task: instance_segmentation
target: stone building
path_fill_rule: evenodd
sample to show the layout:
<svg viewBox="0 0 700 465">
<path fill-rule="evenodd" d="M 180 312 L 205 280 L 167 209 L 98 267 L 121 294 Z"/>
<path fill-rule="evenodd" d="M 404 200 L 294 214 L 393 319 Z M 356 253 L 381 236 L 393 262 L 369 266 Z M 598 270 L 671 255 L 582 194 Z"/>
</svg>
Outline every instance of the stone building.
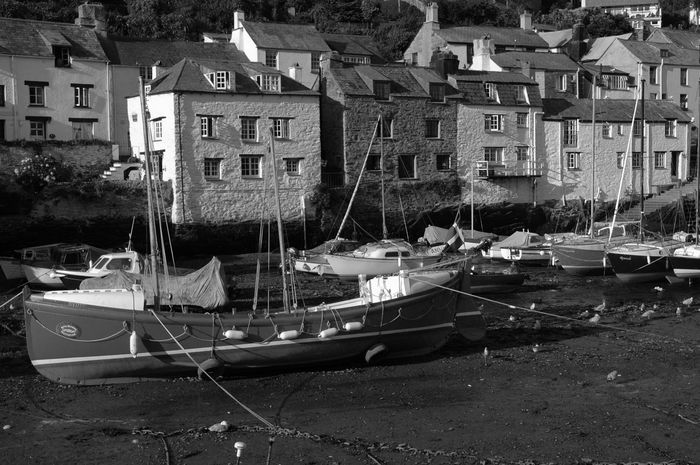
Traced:
<svg viewBox="0 0 700 465">
<path fill-rule="evenodd" d="M 594 192 L 597 201 L 615 201 L 621 183 L 623 194 L 638 193 L 653 194 L 658 188 L 685 180 L 689 176 L 690 116 L 670 102 L 645 100 L 643 122 L 641 99 L 637 104 L 635 115 L 635 100 L 606 100 L 596 101 L 596 124 L 594 133 L 592 121 L 593 102 L 589 99 L 546 99 L 544 103 L 544 149 L 548 155 L 542 177 L 538 185 L 539 196 L 549 199 L 567 200 L 583 198 L 589 200 Z M 637 120 L 633 125 L 633 116 Z"/>
<path fill-rule="evenodd" d="M 187 59 L 181 61 L 149 83 L 147 100 L 150 146 L 159 162 L 161 179 L 172 181 L 173 191 L 172 219 L 174 223 L 214 223 L 259 220 L 261 213 L 274 217 L 272 162 L 276 166 L 283 220 L 300 219 L 305 207 L 301 204 L 320 181 L 320 138 L 319 95 L 276 70 L 257 63 Z M 133 146 L 143 146 L 142 133 L 143 117 L 138 96 L 128 101 Z M 270 146 L 274 142 L 275 160 L 271 159 Z"/>
<path fill-rule="evenodd" d="M 468 71 L 450 75 L 449 82 L 461 91 L 463 98 L 458 106 L 457 123 L 457 173 L 464 180 L 462 196 L 465 202 L 492 203 L 507 201 L 518 203 L 536 203 L 539 199 L 537 192 L 538 179 L 543 175 L 546 153 L 541 141 L 542 119 L 542 102 L 537 83 L 520 73 Z"/>
</svg>

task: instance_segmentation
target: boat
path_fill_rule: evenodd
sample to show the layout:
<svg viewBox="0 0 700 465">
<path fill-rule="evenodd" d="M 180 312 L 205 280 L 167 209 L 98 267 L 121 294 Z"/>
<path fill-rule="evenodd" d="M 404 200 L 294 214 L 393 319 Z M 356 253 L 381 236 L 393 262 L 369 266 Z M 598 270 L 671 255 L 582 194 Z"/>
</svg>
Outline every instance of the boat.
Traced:
<svg viewBox="0 0 700 465">
<path fill-rule="evenodd" d="M 110 251 L 85 244 L 56 243 L 52 244 L 22 249 L 21 254 L 21 266 L 26 279 L 30 286 L 40 289 L 63 289 L 63 283 L 52 271 L 57 270 L 84 270 L 88 268 L 91 262 Z"/>
<path fill-rule="evenodd" d="M 695 237 L 688 234 L 688 238 L 693 243 L 684 242 L 684 245 L 675 249 L 669 259 L 671 268 L 673 272 L 673 276 L 682 280 L 691 280 L 700 278 L 700 247 Z"/>
<path fill-rule="evenodd" d="M 367 363 L 380 358 L 390 359 L 425 355 L 442 347 L 457 329 L 465 338 L 477 340 L 486 333 L 483 317 L 463 291 L 469 288 L 469 275 L 463 268 L 411 271 L 368 279 L 358 277 L 358 297 L 306 307 L 290 306 L 274 146 L 274 133 L 270 130 L 270 163 L 274 180 L 282 282 L 282 307 L 274 309 L 237 310 L 231 306 L 222 285 L 225 280 L 218 260 L 213 259 L 204 269 L 186 277 L 172 290 L 163 290 L 161 276 L 132 275 L 118 271 L 103 277 L 84 280 L 80 290 L 53 291 L 31 294 L 25 287 L 24 308 L 28 353 L 34 368 L 44 376 L 59 383 L 88 385 L 127 382 L 179 375 L 203 375 L 218 370 L 261 370 L 280 367 L 315 366 L 321 363 L 364 358 Z M 152 205 L 150 151 L 145 144 L 152 270 L 157 269 L 155 223 Z M 84 284 L 102 280 L 122 282 L 109 289 L 85 289 Z M 140 79 L 142 113 L 145 109 L 143 83 Z M 182 309 L 177 311 L 175 299 L 181 299 Z"/>
<path fill-rule="evenodd" d="M 486 294 L 496 294 L 513 292 L 521 288 L 525 280 L 525 275 L 514 262 L 508 265 L 486 262 L 479 262 L 475 261 L 470 270 L 470 292 L 477 295 Z"/>
<path fill-rule="evenodd" d="M 606 258 L 606 249 L 630 241 L 631 237 L 625 224 L 613 225 L 596 228 L 593 235 L 580 235 L 568 236 L 559 241 L 555 241 L 552 245 L 552 260 L 554 264 L 560 267 L 568 274 L 580 276 L 612 273 L 612 266 Z"/>
<path fill-rule="evenodd" d="M 499 236 L 492 233 L 472 230 L 459 229 L 459 234 L 462 242 L 458 248 L 458 252 L 466 253 L 483 244 L 484 240 L 488 240 L 492 242 L 499 240 Z M 455 226 L 448 228 L 438 227 L 440 226 L 429 225 L 424 230 L 423 239 L 432 245 L 442 244 L 446 244 L 449 239 L 453 237 L 452 230 Z"/>
<path fill-rule="evenodd" d="M 623 283 L 638 283 L 664 280 L 666 276 L 673 273 L 670 260 L 675 250 L 682 247 L 686 243 L 671 239 L 650 241 L 628 242 L 609 248 L 606 253 L 607 259 L 610 263 L 615 274 Z"/>
<path fill-rule="evenodd" d="M 495 242 L 487 249 L 481 251 L 482 255 L 487 258 L 510 261 L 514 261 L 530 265 L 548 265 L 551 261 L 551 243 L 539 234 L 527 231 L 517 231 L 502 241 Z"/>
<path fill-rule="evenodd" d="M 117 252 L 105 254 L 100 256 L 95 263 L 86 270 L 82 271 L 64 270 L 57 269 L 52 272 L 51 277 L 57 277 L 61 280 L 64 289 L 79 289 L 81 284 L 85 279 L 102 277 L 119 270 L 134 274 L 142 273 L 145 269 L 144 263 L 144 258 L 136 252 L 131 250 L 127 250 L 123 252 Z"/>
<path fill-rule="evenodd" d="M 298 251 L 293 248 L 289 249 L 290 254 L 295 270 L 304 273 L 311 273 L 320 275 L 333 274 L 332 269 L 324 255 L 349 252 L 355 250 L 363 244 L 359 241 L 350 239 L 338 238 L 326 241 L 320 245 L 311 249 Z"/>
<path fill-rule="evenodd" d="M 11 281 L 25 280 L 25 276 L 21 266 L 20 258 L 17 254 L 16 256 L 0 256 L 0 280 Z"/>
<path fill-rule="evenodd" d="M 343 254 L 325 254 L 324 256 L 331 268 L 333 276 L 343 279 L 356 279 L 358 275 L 364 275 L 368 277 L 396 273 L 403 270 L 422 268 L 434 265 L 441 260 L 442 254 L 418 255 L 412 245 L 402 239 L 386 239 L 363 245 L 351 252 Z"/>
</svg>

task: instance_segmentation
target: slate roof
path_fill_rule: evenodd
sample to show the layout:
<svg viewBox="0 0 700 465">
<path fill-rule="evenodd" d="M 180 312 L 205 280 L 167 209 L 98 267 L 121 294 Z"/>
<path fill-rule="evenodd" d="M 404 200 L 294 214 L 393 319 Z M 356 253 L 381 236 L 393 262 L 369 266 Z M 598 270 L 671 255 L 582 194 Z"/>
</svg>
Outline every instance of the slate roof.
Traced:
<svg viewBox="0 0 700 465">
<path fill-rule="evenodd" d="M 538 32 L 539 36 L 548 43 L 549 47 L 552 48 L 561 47 L 565 45 L 571 40 L 572 36 L 572 29 L 565 29 L 563 30 L 554 31 L 546 32 Z"/>
<path fill-rule="evenodd" d="M 113 44 L 108 48 L 110 61 L 115 64 L 135 66 L 151 66 L 156 65 L 164 67 L 173 66 L 184 58 L 219 60 L 231 60 L 237 62 L 244 62 L 249 61 L 244 53 L 240 52 L 233 43 L 210 43 L 187 41 L 140 40 L 116 39 L 109 41 Z"/>
<path fill-rule="evenodd" d="M 318 93 L 310 90 L 301 84 L 280 72 L 259 63 L 241 62 L 237 63 L 229 60 L 220 61 L 214 60 L 195 60 L 187 58 L 177 63 L 150 82 L 151 87 L 150 94 L 157 94 L 175 92 L 193 92 L 219 94 L 223 93 L 252 94 L 279 94 L 278 92 L 262 91 L 252 78 L 260 73 L 281 75 L 281 92 L 285 94 L 306 95 L 318 95 Z M 215 89 L 204 76 L 205 71 L 230 71 L 232 88 L 225 90 Z"/>
<path fill-rule="evenodd" d="M 91 60 L 107 61 L 107 57 L 94 30 L 73 24 L 5 18 L 0 18 L 0 54 L 42 57 L 53 57 L 52 45 L 71 46 L 71 56 L 75 58 Z"/>
<path fill-rule="evenodd" d="M 456 86 L 462 93 L 467 104 L 476 105 L 486 105 L 538 107 L 542 107 L 542 100 L 537 83 L 529 78 L 519 73 L 509 72 L 468 71 L 455 75 L 449 75 L 450 80 L 455 82 Z M 499 102 L 495 102 L 487 98 L 484 87 L 484 83 L 495 83 L 498 92 Z M 517 86 L 526 86 L 528 96 L 530 104 L 516 102 L 517 91 Z"/>
<path fill-rule="evenodd" d="M 673 65 L 690 65 L 698 63 L 698 51 L 679 47 L 673 44 L 645 42 L 641 42 L 634 40 L 626 40 L 619 43 L 628 50 L 643 63 L 650 64 L 660 64 L 663 58 L 664 64 Z M 668 50 L 668 56 L 661 57 L 660 49 Z"/>
<path fill-rule="evenodd" d="M 248 33 L 258 48 L 285 50 L 294 50 L 327 52 L 331 51 L 328 45 L 323 39 L 320 34 L 313 25 L 292 24 L 278 23 L 268 23 L 243 21 L 242 26 Z"/>
<path fill-rule="evenodd" d="M 613 74 L 629 76 L 629 72 L 611 66 L 605 65 L 598 65 L 591 63 L 582 64 L 583 68 L 590 73 L 598 75 L 603 74 Z"/>
<path fill-rule="evenodd" d="M 687 30 L 682 30 L 663 28 L 653 30 L 649 37 L 647 38 L 647 42 L 659 42 L 657 43 L 669 42 L 674 44 L 679 47 L 684 48 L 697 50 L 700 44 L 700 33 Z"/>
<path fill-rule="evenodd" d="M 520 69 L 523 62 L 530 62 L 530 69 L 541 69 L 553 71 L 575 71 L 579 69 L 578 65 L 570 58 L 566 55 L 562 53 L 523 52 L 516 51 L 491 54 L 491 59 L 497 64 L 503 68 L 512 69 Z"/>
<path fill-rule="evenodd" d="M 370 37 L 364 35 L 342 34 L 321 33 L 321 36 L 332 51 L 336 51 L 342 55 L 352 55 L 369 56 L 373 64 L 382 64 L 386 63 L 386 59 L 384 59 Z"/>
<path fill-rule="evenodd" d="M 518 28 L 505 28 L 489 26 L 461 26 L 436 30 L 435 33 L 449 43 L 466 43 L 471 44 L 474 40 L 484 38 L 487 34 L 494 41 L 495 46 L 515 46 L 531 48 L 549 48 L 549 44 L 535 32 L 531 30 L 526 30 Z"/>
<path fill-rule="evenodd" d="M 391 95 L 399 97 L 430 98 L 429 89 L 430 83 L 445 83 L 445 98 L 456 98 L 460 96 L 458 91 L 431 69 L 400 66 L 382 66 L 360 65 L 352 67 L 331 68 L 330 71 L 345 96 L 365 96 L 370 97 L 374 96 L 373 81 L 389 81 L 391 86 Z"/>
<path fill-rule="evenodd" d="M 570 118 L 576 118 L 584 122 L 590 122 L 592 114 L 592 99 L 544 99 L 544 120 L 560 120 Z M 596 122 L 617 122 L 630 123 L 634 113 L 635 99 L 605 99 L 596 101 Z M 668 119 L 674 119 L 688 124 L 691 120 L 689 113 L 680 109 L 677 104 L 668 101 L 652 100 L 645 100 L 644 107 L 645 120 L 649 122 L 664 122 Z M 637 115 L 641 116 L 641 106 L 638 106 Z"/>
<path fill-rule="evenodd" d="M 614 41 L 618 39 L 627 40 L 632 38 L 633 33 L 622 34 L 622 35 L 602 37 L 589 40 L 588 44 L 589 46 L 589 51 L 580 61 L 598 61 Z"/>
</svg>

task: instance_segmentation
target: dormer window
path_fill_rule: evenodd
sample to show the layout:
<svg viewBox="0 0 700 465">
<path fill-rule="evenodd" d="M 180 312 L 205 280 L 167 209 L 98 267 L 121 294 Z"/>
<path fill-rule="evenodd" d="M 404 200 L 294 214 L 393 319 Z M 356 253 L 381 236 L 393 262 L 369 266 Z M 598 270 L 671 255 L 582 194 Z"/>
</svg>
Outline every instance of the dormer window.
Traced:
<svg viewBox="0 0 700 465">
<path fill-rule="evenodd" d="M 433 102 L 445 102 L 445 88 L 444 84 L 440 83 L 429 83 L 430 100 Z"/>
<path fill-rule="evenodd" d="M 53 46 L 53 52 L 55 59 L 55 67 L 70 67 L 71 63 L 70 48 L 66 46 Z"/>
<path fill-rule="evenodd" d="M 526 87 L 522 85 L 518 85 L 517 88 L 516 99 L 516 103 L 521 104 L 528 104 L 529 102 L 527 91 Z"/>
<path fill-rule="evenodd" d="M 280 92 L 280 76 L 275 74 L 264 74 L 256 76 L 256 81 L 261 90 L 266 91 Z"/>
<path fill-rule="evenodd" d="M 210 72 L 204 75 L 210 83 L 215 89 L 219 90 L 223 90 L 230 89 L 231 85 L 230 72 L 226 71 L 217 71 L 215 72 Z"/>
<path fill-rule="evenodd" d="M 496 85 L 493 83 L 484 83 L 484 88 L 487 100 L 498 102 L 499 101 L 498 97 L 498 93 Z"/>
<path fill-rule="evenodd" d="M 373 90 L 375 97 L 375 99 L 380 100 L 390 100 L 390 82 L 386 81 L 375 81 L 373 84 Z"/>
<path fill-rule="evenodd" d="M 670 54 L 668 49 L 660 49 L 660 56 L 663 57 L 669 57 L 670 55 Z"/>
</svg>

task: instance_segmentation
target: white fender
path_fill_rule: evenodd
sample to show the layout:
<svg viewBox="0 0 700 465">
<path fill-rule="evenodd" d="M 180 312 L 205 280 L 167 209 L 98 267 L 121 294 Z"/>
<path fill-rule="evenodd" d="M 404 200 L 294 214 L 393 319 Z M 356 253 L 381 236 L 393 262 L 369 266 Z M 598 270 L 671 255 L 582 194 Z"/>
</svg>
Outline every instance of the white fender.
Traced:
<svg viewBox="0 0 700 465">
<path fill-rule="evenodd" d="M 137 334 L 136 331 L 132 331 L 131 335 L 130 336 L 130 353 L 135 359 L 138 353 L 138 341 L 139 339 Z"/>
<path fill-rule="evenodd" d="M 347 331 L 357 331 L 363 329 L 363 325 L 362 322 L 346 322 L 344 325 L 344 329 Z"/>
<path fill-rule="evenodd" d="M 279 338 L 283 340 L 289 340 L 298 338 L 300 336 L 300 332 L 296 330 L 288 330 L 280 333 L 279 334 Z"/>
<path fill-rule="evenodd" d="M 319 338 L 324 339 L 329 338 L 334 336 L 338 333 L 338 329 L 333 327 L 334 328 L 329 328 L 320 332 L 318 336 Z"/>
<path fill-rule="evenodd" d="M 224 336 L 226 339 L 241 340 L 246 339 L 247 335 L 244 331 L 233 329 L 231 329 L 224 332 Z"/>
</svg>

